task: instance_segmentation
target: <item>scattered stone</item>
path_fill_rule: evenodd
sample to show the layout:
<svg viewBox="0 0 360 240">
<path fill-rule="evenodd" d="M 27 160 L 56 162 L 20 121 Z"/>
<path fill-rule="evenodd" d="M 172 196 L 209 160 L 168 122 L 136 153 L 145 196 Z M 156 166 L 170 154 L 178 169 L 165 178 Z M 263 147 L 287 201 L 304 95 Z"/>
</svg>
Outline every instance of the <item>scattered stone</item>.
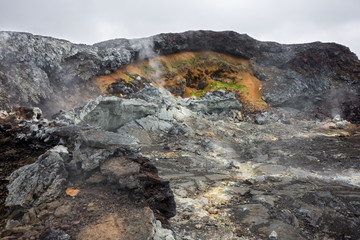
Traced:
<svg viewBox="0 0 360 240">
<path fill-rule="evenodd" d="M 38 222 L 37 215 L 34 208 L 30 208 L 32 209 L 29 209 L 27 213 L 25 213 L 23 219 L 26 225 L 27 224 L 36 224 Z"/>
<path fill-rule="evenodd" d="M 231 176 L 227 175 L 215 174 L 211 174 L 213 175 L 205 175 L 205 177 L 209 179 L 211 181 L 218 181 L 231 178 Z"/>
<path fill-rule="evenodd" d="M 255 121 L 256 124 L 262 125 L 266 124 L 267 120 L 267 117 L 265 115 L 261 115 L 257 117 Z"/>
<path fill-rule="evenodd" d="M 69 235 L 64 232 L 50 228 L 49 228 L 45 230 L 39 237 L 40 240 L 67 240 L 71 239 Z"/>
<path fill-rule="evenodd" d="M 278 239 L 278 235 L 276 231 L 272 231 L 270 235 L 269 234 L 269 239 L 272 240 L 277 240 Z"/>
<path fill-rule="evenodd" d="M 53 210 L 60 206 L 61 205 L 60 201 L 53 201 L 51 202 L 46 204 L 48 209 Z"/>
<path fill-rule="evenodd" d="M 175 238 L 173 232 L 171 230 L 163 228 L 161 222 L 158 220 L 156 220 L 155 223 L 155 227 L 154 232 L 152 238 L 154 240 L 175 240 Z"/>
<path fill-rule="evenodd" d="M 71 206 L 69 205 L 61 205 L 63 206 L 59 206 L 56 210 L 55 209 L 54 216 L 58 217 L 62 217 L 70 214 L 71 212 Z"/>
<path fill-rule="evenodd" d="M 21 226 L 21 225 L 20 221 L 11 219 L 7 221 L 6 224 L 5 229 L 8 230 L 12 230 L 14 228 Z"/>
<path fill-rule="evenodd" d="M 199 224 L 196 224 L 195 227 L 197 229 L 201 229 L 203 227 Z"/>
</svg>

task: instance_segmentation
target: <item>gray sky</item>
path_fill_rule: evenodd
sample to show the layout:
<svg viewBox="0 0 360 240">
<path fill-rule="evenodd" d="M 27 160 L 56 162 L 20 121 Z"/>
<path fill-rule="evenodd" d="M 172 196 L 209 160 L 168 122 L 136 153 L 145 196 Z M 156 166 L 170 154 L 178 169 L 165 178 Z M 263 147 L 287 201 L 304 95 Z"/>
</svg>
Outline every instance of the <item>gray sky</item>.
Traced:
<svg viewBox="0 0 360 240">
<path fill-rule="evenodd" d="M 133 0 L 129 1 L 103 0 L 0 0 L 0 30 L 22 31 L 59 38 L 66 39 L 76 43 L 85 43 L 89 44 L 115 38 L 135 38 L 148 36 L 166 32 L 181 32 L 189 30 L 233 30 L 240 33 L 245 33 L 259 40 L 266 41 L 274 41 L 282 43 L 297 43 L 318 41 L 327 42 L 336 42 L 347 46 L 360 57 L 360 0 L 183 0 L 179 1 L 163 0 Z"/>
</svg>

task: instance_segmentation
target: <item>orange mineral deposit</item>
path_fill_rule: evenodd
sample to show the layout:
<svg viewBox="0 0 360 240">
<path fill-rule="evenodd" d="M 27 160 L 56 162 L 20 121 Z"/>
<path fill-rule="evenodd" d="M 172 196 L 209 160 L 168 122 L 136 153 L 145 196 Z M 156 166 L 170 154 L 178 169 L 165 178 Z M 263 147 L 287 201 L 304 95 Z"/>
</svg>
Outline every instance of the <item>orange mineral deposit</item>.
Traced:
<svg viewBox="0 0 360 240">
<path fill-rule="evenodd" d="M 74 197 L 80 193 L 80 190 L 76 189 L 75 189 L 70 188 L 66 189 L 66 194 L 70 196 Z"/>
</svg>

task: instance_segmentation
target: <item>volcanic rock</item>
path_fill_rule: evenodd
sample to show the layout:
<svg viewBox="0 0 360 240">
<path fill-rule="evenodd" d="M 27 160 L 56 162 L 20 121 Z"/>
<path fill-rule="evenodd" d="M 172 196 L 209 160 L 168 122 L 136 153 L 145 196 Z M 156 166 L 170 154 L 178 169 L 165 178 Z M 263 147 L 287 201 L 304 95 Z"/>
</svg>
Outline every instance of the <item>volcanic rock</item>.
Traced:
<svg viewBox="0 0 360 240">
<path fill-rule="evenodd" d="M 5 202 L 6 206 L 12 207 L 16 206 L 27 207 L 34 205 L 38 205 L 42 203 L 56 199 L 61 193 L 68 174 L 65 167 L 65 162 L 58 152 L 49 150 L 48 152 L 40 156 L 35 163 L 22 167 L 11 174 L 8 187 L 9 194 Z"/>
<path fill-rule="evenodd" d="M 345 47 L 334 43 L 314 43 L 291 45 L 283 45 L 271 42 L 260 42 L 246 35 L 232 32 L 190 31 L 185 33 L 169 34 L 162 34 L 147 38 L 134 40 L 118 39 L 102 42 L 91 46 L 73 44 L 67 41 L 33 35 L 27 33 L 1 32 L 0 37 L 1 80 L 0 104 L 1 108 L 10 109 L 15 106 L 24 105 L 37 106 L 44 110 L 45 115 L 53 114 L 61 108 L 67 109 L 71 106 L 74 107 L 89 97 L 96 97 L 100 92 L 88 82 L 97 75 L 105 74 L 137 60 L 147 59 L 155 56 L 190 51 L 215 51 L 250 60 L 253 72 L 263 83 L 262 93 L 265 101 L 274 106 L 299 106 L 299 103 L 314 99 L 317 95 L 328 96 L 335 89 L 341 89 L 355 98 L 354 106 L 358 101 L 360 63 L 355 54 Z M 339 104 L 343 110 L 348 111 L 347 116 L 358 115 L 357 110 L 346 107 L 349 100 L 343 100 Z"/>
<path fill-rule="evenodd" d="M 132 40 L 116 39 L 88 46 L 24 33 L 0 32 L 0 107 L 6 109 L 0 112 L 0 141 L 1 199 L 7 207 L 1 206 L 2 239 L 103 239 L 108 238 L 131 239 L 282 239 L 356 239 L 359 235 L 359 203 L 360 175 L 358 157 L 360 153 L 358 126 L 347 121 L 356 121 L 359 116 L 359 60 L 348 48 L 332 43 L 316 43 L 289 45 L 257 41 L 246 35 L 229 32 L 194 31 L 177 34 L 162 34 L 148 38 Z M 176 64 L 172 62 L 166 69 L 179 67 L 190 55 L 201 60 L 196 66 L 179 77 L 169 71 L 162 74 L 169 77 L 156 82 L 131 71 L 137 67 L 142 71 L 155 71 L 166 68 L 160 65 L 151 69 L 154 59 L 176 59 L 175 53 L 184 53 Z M 235 83 L 237 66 L 253 80 L 260 108 L 252 111 L 242 97 L 248 93 Z M 52 121 L 43 118 L 39 109 L 30 107 L 41 107 L 46 117 L 63 108 Z M 189 89 L 202 94 L 199 98 L 182 98 Z M 206 93 L 204 87 L 217 79 L 219 86 Z M 214 72 L 209 68 L 201 68 L 201 64 L 215 64 Z M 223 87 L 237 85 L 239 92 Z M 101 78 L 104 85 L 97 85 L 97 77 Z M 26 106 L 10 112 L 13 106 Z M 117 76 L 118 70 L 128 70 Z M 192 52 L 209 51 L 197 55 Z"/>
</svg>

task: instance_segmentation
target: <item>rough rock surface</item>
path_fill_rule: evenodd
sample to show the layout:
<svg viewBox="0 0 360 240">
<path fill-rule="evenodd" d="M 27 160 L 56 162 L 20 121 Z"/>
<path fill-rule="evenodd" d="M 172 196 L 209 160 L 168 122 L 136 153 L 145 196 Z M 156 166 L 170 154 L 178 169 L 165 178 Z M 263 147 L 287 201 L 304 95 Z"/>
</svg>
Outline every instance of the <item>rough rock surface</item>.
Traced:
<svg viewBox="0 0 360 240">
<path fill-rule="evenodd" d="M 313 102 L 316 96 L 324 97 L 323 102 L 332 94 L 341 95 L 336 92 L 340 89 L 347 95 L 353 97 L 339 101 L 337 111 L 346 110 L 346 117 L 357 119 L 358 111 L 348 106 L 358 104 L 360 63 L 355 54 L 345 47 L 334 43 L 314 43 L 291 45 L 283 45 L 271 42 L 260 42 L 246 35 L 232 32 L 190 31 L 185 33 L 169 34 L 162 34 L 147 38 L 131 40 L 123 39 L 117 39 L 99 43 L 92 46 L 73 44 L 67 41 L 33 35 L 28 33 L 0 32 L 0 76 L 1 80 L 0 91 L 0 107 L 8 109 L 15 106 L 24 105 L 38 106 L 43 109 L 46 115 L 53 114 L 62 108 L 67 109 L 71 106 L 75 106 L 87 98 L 96 96 L 99 92 L 89 82 L 93 77 L 111 72 L 126 64 L 139 60 L 156 56 L 188 51 L 215 51 L 251 60 L 251 67 L 256 75 L 263 83 L 263 94 L 265 101 L 274 106 L 282 105 L 299 106 L 305 102 Z"/>
<path fill-rule="evenodd" d="M 221 113 L 239 112 L 243 108 L 233 93 L 226 93 L 221 91 L 217 91 L 206 94 L 205 98 L 197 99 L 190 99 L 175 98 L 168 92 L 150 85 L 133 95 L 131 99 L 124 99 L 116 97 L 105 98 L 101 96 L 88 102 L 82 106 L 70 111 L 61 113 L 57 115 L 58 119 L 73 124 L 78 124 L 82 125 L 87 124 L 101 128 L 107 131 L 115 131 L 123 136 L 120 141 L 129 140 L 132 144 L 141 143 L 150 143 L 152 138 L 156 140 L 160 137 L 160 133 L 169 133 L 174 135 L 183 134 L 189 134 L 187 125 L 182 123 L 186 119 L 199 114 L 213 118 Z M 96 138 L 102 138 L 101 135 L 96 135 Z M 89 155 L 95 156 L 92 152 Z M 84 159 L 90 159 L 88 156 Z"/>
<path fill-rule="evenodd" d="M 29 207 L 34 205 L 38 205 L 45 202 L 55 200 L 60 194 L 63 189 L 64 191 L 64 185 L 68 174 L 65 167 L 65 161 L 68 153 L 66 149 L 60 149 L 61 152 L 57 152 L 59 148 L 54 148 L 40 156 L 38 160 L 34 163 L 23 167 L 11 174 L 8 187 L 9 194 L 6 200 L 5 205 L 9 207 L 18 206 L 25 207 Z"/>
<path fill-rule="evenodd" d="M 6 108 L 24 104 L 44 107 L 45 114 L 53 113 L 60 107 L 76 104 L 76 108 L 58 113 L 53 121 L 42 119 L 39 108 L 21 108 L 12 112 L 0 110 L 0 139 L 1 221 L 1 239 L 153 239 L 157 240 L 190 239 L 359 239 L 360 207 L 359 127 L 345 119 L 356 120 L 358 116 L 358 99 L 359 61 L 347 48 L 336 44 L 315 43 L 296 45 L 284 45 L 260 42 L 249 37 L 232 32 L 197 31 L 178 34 L 161 34 L 150 38 L 133 40 L 117 39 L 89 46 L 72 44 L 66 41 L 20 33 L 0 32 L 0 106 Z M 133 61 L 176 52 L 204 50 L 218 51 L 250 60 L 252 69 L 259 79 L 263 81 L 265 100 L 277 107 L 252 118 L 242 114 L 242 107 L 231 92 L 215 91 L 199 99 L 176 98 L 169 93 L 148 83 L 124 97 L 99 97 L 91 81 L 94 76 L 111 72 L 124 65 Z M 82 105 L 78 102 L 95 96 Z"/>
<path fill-rule="evenodd" d="M 150 239 L 154 236 L 158 239 L 173 238 L 173 233 L 169 230 L 163 229 L 158 219 L 168 226 L 167 219 L 175 215 L 176 207 L 173 194 L 169 185 L 169 181 L 159 177 L 156 168 L 149 159 L 139 154 L 133 138 L 91 127 L 80 127 L 59 122 L 49 122 L 45 120 L 18 120 L 12 117 L 17 115 L 4 113 L 5 119 L 1 119 L 1 126 L 11 130 L 16 130 L 13 134 L 25 142 L 24 148 L 33 148 L 42 147 L 48 150 L 33 163 L 22 167 L 13 172 L 9 177 L 8 192 L 5 203 L 8 212 L 2 218 L 8 217 L 0 237 L 23 239 L 37 238 L 44 239 L 101 239 L 120 235 L 126 239 Z M 141 230 L 130 227 L 129 221 L 145 227 Z M 6 148 L 1 157 L 2 165 L 5 157 L 12 154 Z M 98 230 L 106 225 L 108 230 Z M 49 138 L 49 134 L 53 137 L 50 145 Z M 121 222 L 123 229 L 117 229 Z M 26 144 L 31 141 L 37 145 Z M 73 224 L 70 228 L 65 222 Z M 100 219 L 96 223 L 93 219 Z M 50 227 L 47 222 L 52 222 Z"/>
<path fill-rule="evenodd" d="M 356 127 L 345 121 L 339 115 L 322 122 L 301 120 L 298 113 L 292 109 L 282 108 L 264 113 L 257 118 L 254 124 L 247 122 L 238 122 L 237 113 L 234 117 L 232 110 L 242 109 L 240 105 L 232 106 L 232 94 L 227 95 L 222 92 L 214 92 L 201 99 L 177 99 L 162 90 L 150 86 L 136 93 L 137 99 L 143 99 L 158 106 L 154 114 L 137 120 L 126 126 L 129 131 L 124 135 L 140 136 L 130 129 L 137 129 L 150 138 L 149 142 L 141 141 L 142 148 L 139 152 L 153 160 L 159 171 L 160 176 L 170 180 L 177 206 L 177 214 L 170 221 L 178 239 L 250 239 L 269 238 L 286 239 L 339 238 L 343 236 L 354 240 L 359 233 L 357 227 L 360 222 L 357 217 L 359 209 L 357 194 L 360 186 L 359 165 L 356 160 L 358 140 Z M 138 170 L 130 164 L 112 164 L 111 160 L 104 170 L 110 175 L 117 175 L 109 169 L 124 169 L 129 173 Z M 155 122 L 162 122 L 186 126 L 186 131 L 162 131 Z M 222 113 L 215 107 L 218 103 L 224 107 Z M 140 120 L 149 124 L 149 129 L 139 124 Z M 336 228 L 332 227 L 334 221 L 341 222 Z M 117 170 L 120 175 L 123 170 Z"/>
</svg>

